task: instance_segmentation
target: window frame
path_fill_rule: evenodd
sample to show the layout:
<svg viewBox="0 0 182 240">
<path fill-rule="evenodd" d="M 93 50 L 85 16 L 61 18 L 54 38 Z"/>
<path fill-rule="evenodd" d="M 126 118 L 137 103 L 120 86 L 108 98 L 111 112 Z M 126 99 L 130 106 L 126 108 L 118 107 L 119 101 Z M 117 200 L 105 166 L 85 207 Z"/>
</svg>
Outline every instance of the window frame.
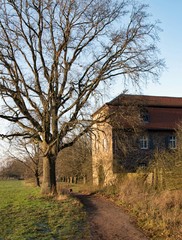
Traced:
<svg viewBox="0 0 182 240">
<path fill-rule="evenodd" d="M 169 149 L 176 149 L 177 147 L 177 137 L 174 135 L 170 135 L 168 139 L 168 145 Z"/>
<path fill-rule="evenodd" d="M 104 151 L 108 151 L 108 142 L 107 138 L 104 138 L 103 141 L 103 149 Z"/>
<path fill-rule="evenodd" d="M 99 140 L 97 139 L 95 139 L 95 152 L 98 152 L 99 150 Z"/>
<path fill-rule="evenodd" d="M 149 137 L 147 136 L 143 136 L 141 137 L 140 137 L 139 141 L 139 145 L 141 150 L 148 150 L 149 148 Z"/>
<path fill-rule="evenodd" d="M 149 123 L 150 119 L 149 113 L 148 109 L 142 109 L 140 112 L 140 116 L 144 123 Z"/>
</svg>

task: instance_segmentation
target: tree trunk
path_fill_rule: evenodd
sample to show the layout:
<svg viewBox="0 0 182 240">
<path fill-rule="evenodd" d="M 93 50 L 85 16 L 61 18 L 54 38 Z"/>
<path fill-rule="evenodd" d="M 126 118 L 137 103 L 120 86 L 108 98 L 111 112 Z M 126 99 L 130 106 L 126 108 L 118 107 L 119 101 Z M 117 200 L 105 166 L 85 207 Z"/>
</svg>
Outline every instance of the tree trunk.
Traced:
<svg viewBox="0 0 182 240">
<path fill-rule="evenodd" d="M 36 185 L 38 187 L 40 187 L 40 181 L 39 174 L 38 170 L 35 171 Z"/>
<path fill-rule="evenodd" d="M 43 179 L 41 189 L 42 194 L 56 195 L 57 194 L 56 177 L 56 172 L 55 165 L 56 157 L 51 155 L 48 155 L 43 158 Z"/>
</svg>

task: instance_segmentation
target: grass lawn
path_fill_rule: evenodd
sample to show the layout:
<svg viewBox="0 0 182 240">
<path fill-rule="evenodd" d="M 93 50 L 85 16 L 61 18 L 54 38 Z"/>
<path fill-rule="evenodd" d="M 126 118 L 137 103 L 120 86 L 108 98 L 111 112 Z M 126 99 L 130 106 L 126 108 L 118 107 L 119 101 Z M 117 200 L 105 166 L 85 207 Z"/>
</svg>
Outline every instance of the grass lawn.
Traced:
<svg viewBox="0 0 182 240">
<path fill-rule="evenodd" d="M 44 197 L 40 195 L 40 189 L 31 187 L 26 185 L 21 181 L 0 181 L 0 240 L 40 240 L 38 239 L 47 240 L 65 240 L 63 239 L 75 240 L 88 239 L 89 233 L 88 227 L 86 223 L 86 215 L 80 203 L 75 199 L 70 197 L 66 199 L 59 201 L 49 197 Z"/>
</svg>

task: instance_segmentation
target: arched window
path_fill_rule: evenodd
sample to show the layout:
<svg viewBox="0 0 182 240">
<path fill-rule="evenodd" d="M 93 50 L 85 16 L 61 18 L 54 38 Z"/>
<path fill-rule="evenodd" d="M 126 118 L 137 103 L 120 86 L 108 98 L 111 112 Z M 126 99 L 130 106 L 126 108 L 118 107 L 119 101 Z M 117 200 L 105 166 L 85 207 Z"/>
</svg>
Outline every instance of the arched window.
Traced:
<svg viewBox="0 0 182 240">
<path fill-rule="evenodd" d="M 104 138 L 103 141 L 103 150 L 106 151 L 108 150 L 108 143 L 106 138 Z"/>
</svg>

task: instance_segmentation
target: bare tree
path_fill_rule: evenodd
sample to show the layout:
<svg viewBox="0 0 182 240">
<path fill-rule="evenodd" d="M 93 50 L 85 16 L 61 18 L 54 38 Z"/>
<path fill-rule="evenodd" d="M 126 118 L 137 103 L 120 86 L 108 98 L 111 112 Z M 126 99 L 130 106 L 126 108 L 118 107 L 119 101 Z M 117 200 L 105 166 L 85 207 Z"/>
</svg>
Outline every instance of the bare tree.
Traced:
<svg viewBox="0 0 182 240">
<path fill-rule="evenodd" d="M 9 153 L 10 157 L 13 161 L 17 161 L 24 165 L 30 172 L 34 177 L 36 186 L 40 187 L 40 177 L 42 173 L 42 156 L 41 151 L 39 147 L 39 143 L 34 142 L 30 142 L 30 140 L 27 141 L 27 139 L 17 139 L 12 145 L 10 149 L 9 147 Z"/>
<path fill-rule="evenodd" d="M 24 179 L 26 170 L 26 167 L 19 162 L 9 157 L 7 157 L 7 158 L 3 160 L 7 162 L 4 162 L 4 163 L 0 170 L 0 174 L 1 178 L 8 179 Z"/>
<path fill-rule="evenodd" d="M 102 85 L 118 76 L 121 82 L 128 80 L 138 85 L 144 80 L 146 81 L 150 75 L 157 78 L 163 63 L 158 57 L 156 42 L 158 38 L 158 22 L 151 23 L 146 4 L 140 4 L 135 1 L 119 0 L 90 0 L 86 1 L 80 0 L 1 0 L 0 9 L 0 93 L 4 103 L 0 113 L 0 118 L 5 119 L 13 124 L 18 125 L 21 131 L 15 128 L 5 134 L 1 134 L 2 138 L 21 137 L 28 137 L 40 142 L 41 149 L 43 153 L 43 177 L 42 192 L 56 194 L 56 185 L 55 164 L 58 153 L 66 147 L 70 146 L 86 132 L 90 129 L 93 124 L 90 117 L 91 107 L 94 98 Z"/>
</svg>

